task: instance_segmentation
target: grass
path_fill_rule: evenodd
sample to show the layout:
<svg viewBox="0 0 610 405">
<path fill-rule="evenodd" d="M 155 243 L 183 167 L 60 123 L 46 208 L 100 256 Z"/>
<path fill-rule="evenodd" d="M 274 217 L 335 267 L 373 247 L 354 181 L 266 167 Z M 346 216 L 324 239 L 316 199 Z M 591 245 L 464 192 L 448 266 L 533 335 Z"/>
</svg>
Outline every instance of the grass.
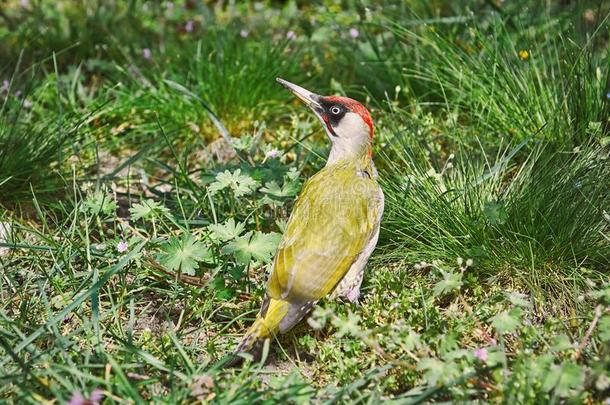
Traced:
<svg viewBox="0 0 610 405">
<path fill-rule="evenodd" d="M 196 2 L 137 3 L 9 2 L 0 15 L 5 24 L 0 30 L 0 101 L 0 401 L 10 403 L 62 403 L 79 396 L 109 403 L 414 403 L 472 401 L 498 403 L 605 403 L 610 389 L 610 291 L 608 273 L 610 257 L 609 134 L 608 5 L 602 2 L 510 2 L 457 1 L 314 4 L 243 3 L 219 6 Z M 279 75 L 321 93 L 348 93 L 369 105 L 376 122 L 375 158 L 387 202 L 380 241 L 368 268 L 359 305 L 323 300 L 305 322 L 264 348 L 264 360 L 228 370 L 222 364 L 260 308 L 269 265 L 294 201 L 304 181 L 324 164 L 326 137 L 316 120 L 273 80 Z"/>
<path fill-rule="evenodd" d="M 3 191 L 3 201 L 15 201 L 23 198 L 32 192 L 29 184 L 37 184 L 36 192 L 47 193 L 57 189 L 56 185 L 59 174 L 54 170 L 66 156 L 69 146 L 76 141 L 77 129 L 80 124 L 75 117 L 48 118 L 42 121 L 31 122 L 36 113 L 29 111 L 32 102 L 23 100 L 17 100 L 14 94 L 10 92 L 10 81 L 0 114 L 2 118 L 0 122 L 0 143 L 1 147 L 0 158 L 0 186 Z"/>
<path fill-rule="evenodd" d="M 608 226 L 603 213 L 609 210 L 607 189 L 602 179 L 607 178 L 607 150 L 599 145 L 585 145 L 579 150 L 555 151 L 540 143 L 520 162 L 513 162 L 516 155 L 526 142 L 492 157 L 474 160 L 465 153 L 447 159 L 441 167 L 435 167 L 430 161 L 409 159 L 409 150 L 398 147 L 392 156 L 403 156 L 403 161 L 392 160 L 392 175 L 383 182 L 390 209 L 386 214 L 386 231 L 383 239 L 387 245 L 388 257 L 407 257 L 410 261 L 461 257 L 473 259 L 480 274 L 490 276 L 493 281 L 528 290 L 537 297 L 540 306 L 548 306 L 548 301 L 558 300 L 559 308 L 570 307 L 566 300 L 576 304 L 575 285 L 583 285 L 588 278 L 603 281 L 610 253 L 606 237 Z"/>
</svg>

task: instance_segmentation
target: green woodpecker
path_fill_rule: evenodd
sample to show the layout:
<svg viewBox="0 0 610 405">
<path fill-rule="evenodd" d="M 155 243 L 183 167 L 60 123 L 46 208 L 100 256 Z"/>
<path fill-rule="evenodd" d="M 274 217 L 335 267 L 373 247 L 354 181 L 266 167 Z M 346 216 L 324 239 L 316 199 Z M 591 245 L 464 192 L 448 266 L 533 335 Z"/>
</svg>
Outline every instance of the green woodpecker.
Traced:
<svg viewBox="0 0 610 405">
<path fill-rule="evenodd" d="M 237 348 L 235 353 L 252 351 L 257 342 L 287 331 L 297 324 L 322 297 L 344 297 L 352 303 L 358 300 L 365 266 L 377 243 L 380 223 L 384 207 L 383 193 L 377 182 L 377 172 L 372 160 L 373 123 L 367 108 L 351 98 L 317 95 L 299 86 L 278 78 L 278 82 L 293 93 L 310 108 L 321 122 L 332 145 L 325 167 L 308 180 L 297 199 L 275 257 L 265 296 L 259 315 Z"/>
</svg>

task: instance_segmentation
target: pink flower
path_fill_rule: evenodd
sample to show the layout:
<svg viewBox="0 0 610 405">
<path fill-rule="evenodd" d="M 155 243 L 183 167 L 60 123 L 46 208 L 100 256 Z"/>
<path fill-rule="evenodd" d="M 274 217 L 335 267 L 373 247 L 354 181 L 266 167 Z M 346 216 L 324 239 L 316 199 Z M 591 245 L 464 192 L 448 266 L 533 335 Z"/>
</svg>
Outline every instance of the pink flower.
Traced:
<svg viewBox="0 0 610 405">
<path fill-rule="evenodd" d="M 20 0 L 20 4 L 22 8 L 25 8 L 29 7 L 30 3 L 29 0 Z"/>
<path fill-rule="evenodd" d="M 478 359 L 483 362 L 486 362 L 488 358 L 488 352 L 486 348 L 478 348 L 474 350 L 474 356 Z"/>
<path fill-rule="evenodd" d="M 128 249 L 128 245 L 126 241 L 122 240 L 116 246 L 118 252 L 121 253 L 123 253 L 127 251 Z"/>
<path fill-rule="evenodd" d="M 190 20 L 186 22 L 185 27 L 185 31 L 190 33 L 191 32 L 194 30 L 194 22 L 191 20 Z"/>
<path fill-rule="evenodd" d="M 270 158 L 274 158 L 278 157 L 280 153 L 279 150 L 275 149 L 270 149 L 272 150 L 267 151 L 265 155 L 265 159 Z"/>
<path fill-rule="evenodd" d="M 142 51 L 142 57 L 147 60 L 150 60 L 152 57 L 152 53 L 150 49 L 148 48 L 144 48 Z"/>
<path fill-rule="evenodd" d="M 100 403 L 103 398 L 103 391 L 100 389 L 96 389 L 92 391 L 91 395 L 88 399 L 83 396 L 80 392 L 75 392 L 67 404 L 68 405 L 96 405 Z"/>
<path fill-rule="evenodd" d="M 287 39 L 292 40 L 296 38 L 296 35 L 294 31 L 291 30 L 286 33 L 286 37 Z"/>
<path fill-rule="evenodd" d="M 7 80 L 3 80 L 2 85 L 0 88 L 0 92 L 6 92 L 8 91 L 10 86 L 10 82 Z"/>
<path fill-rule="evenodd" d="M 243 29 L 240 32 L 240 36 L 243 38 L 247 38 L 249 36 L 249 32 L 247 30 Z"/>
<path fill-rule="evenodd" d="M 360 34 L 359 33 L 358 29 L 354 28 L 350 28 L 349 30 L 349 34 L 351 38 L 355 39 L 359 37 Z"/>
</svg>

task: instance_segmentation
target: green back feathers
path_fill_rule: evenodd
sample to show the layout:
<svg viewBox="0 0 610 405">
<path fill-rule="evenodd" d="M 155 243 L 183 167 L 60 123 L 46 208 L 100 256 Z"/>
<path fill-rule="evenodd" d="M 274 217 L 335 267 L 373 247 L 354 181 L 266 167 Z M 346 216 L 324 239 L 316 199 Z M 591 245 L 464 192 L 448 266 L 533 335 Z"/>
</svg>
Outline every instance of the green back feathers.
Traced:
<svg viewBox="0 0 610 405">
<path fill-rule="evenodd" d="M 297 200 L 275 258 L 274 266 L 261 312 L 236 349 L 235 353 L 253 350 L 262 339 L 284 332 L 292 327 L 305 316 L 317 301 L 330 293 L 344 277 L 375 233 L 383 206 L 383 197 L 375 178 L 375 170 L 369 157 L 340 161 L 321 170 L 307 182 Z"/>
<path fill-rule="evenodd" d="M 340 161 L 321 170 L 307 182 L 296 203 L 277 253 L 274 264 L 274 269 L 268 285 L 268 294 L 271 298 L 297 302 L 316 301 L 330 293 L 347 272 L 373 234 L 381 207 L 380 189 L 373 175 L 374 170 L 368 158 Z"/>
</svg>

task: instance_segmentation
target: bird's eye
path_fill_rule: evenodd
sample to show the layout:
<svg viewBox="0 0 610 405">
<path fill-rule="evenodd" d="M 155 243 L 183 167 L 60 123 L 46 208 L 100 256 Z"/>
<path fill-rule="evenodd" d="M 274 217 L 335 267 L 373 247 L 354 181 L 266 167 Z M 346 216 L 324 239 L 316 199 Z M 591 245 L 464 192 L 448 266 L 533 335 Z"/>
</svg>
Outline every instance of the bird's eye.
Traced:
<svg viewBox="0 0 610 405">
<path fill-rule="evenodd" d="M 341 110 L 340 107 L 336 106 L 334 106 L 330 108 L 330 110 L 331 114 L 336 115 L 340 114 Z"/>
</svg>

